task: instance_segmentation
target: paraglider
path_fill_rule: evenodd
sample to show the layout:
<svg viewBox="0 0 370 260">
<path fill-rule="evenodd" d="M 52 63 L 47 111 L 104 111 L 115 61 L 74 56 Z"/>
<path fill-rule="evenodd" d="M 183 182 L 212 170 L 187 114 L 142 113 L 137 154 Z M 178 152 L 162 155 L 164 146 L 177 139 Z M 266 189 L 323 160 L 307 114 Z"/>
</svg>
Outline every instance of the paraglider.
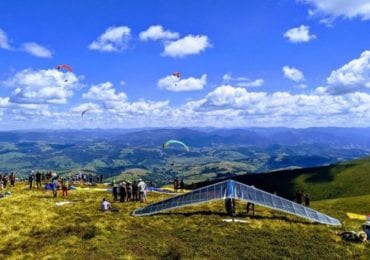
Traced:
<svg viewBox="0 0 370 260">
<path fill-rule="evenodd" d="M 58 71 L 59 70 L 63 70 L 62 69 L 66 70 L 70 72 L 73 72 L 73 68 L 69 65 L 65 64 L 61 64 L 57 66 Z"/>
<path fill-rule="evenodd" d="M 73 68 L 69 65 L 65 64 L 61 64 L 56 67 L 60 72 L 62 69 L 63 69 L 69 72 L 73 72 Z M 69 80 L 65 79 L 64 82 L 66 82 Z"/>
<path fill-rule="evenodd" d="M 90 110 L 94 109 L 92 108 L 89 108 L 85 109 L 83 112 L 82 110 L 81 117 L 85 116 L 83 115 Z"/>
<path fill-rule="evenodd" d="M 174 72 L 172 75 L 178 78 L 182 77 L 181 76 L 180 72 Z"/>
<path fill-rule="evenodd" d="M 188 146 L 184 143 L 178 140 L 170 139 L 172 140 L 169 140 L 162 145 L 162 146 L 164 149 L 168 147 L 169 145 L 174 144 L 179 144 L 183 146 L 186 150 L 187 151 L 189 152 L 190 150 Z"/>
</svg>

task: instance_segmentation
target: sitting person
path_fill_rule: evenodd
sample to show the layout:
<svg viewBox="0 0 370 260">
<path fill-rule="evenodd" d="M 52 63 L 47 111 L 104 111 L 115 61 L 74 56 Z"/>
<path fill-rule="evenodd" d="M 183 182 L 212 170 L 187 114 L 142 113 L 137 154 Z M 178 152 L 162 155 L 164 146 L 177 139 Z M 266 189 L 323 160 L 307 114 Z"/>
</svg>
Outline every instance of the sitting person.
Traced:
<svg viewBox="0 0 370 260">
<path fill-rule="evenodd" d="M 341 232 L 337 232 L 336 234 L 340 236 L 341 236 L 342 239 L 346 241 L 360 242 L 367 243 L 367 234 L 363 231 L 361 231 L 357 233 L 354 231 L 345 231 Z"/>
<path fill-rule="evenodd" d="M 106 201 L 106 200 L 104 197 L 101 204 L 101 210 L 105 211 L 112 210 L 112 207 L 110 202 Z"/>
</svg>

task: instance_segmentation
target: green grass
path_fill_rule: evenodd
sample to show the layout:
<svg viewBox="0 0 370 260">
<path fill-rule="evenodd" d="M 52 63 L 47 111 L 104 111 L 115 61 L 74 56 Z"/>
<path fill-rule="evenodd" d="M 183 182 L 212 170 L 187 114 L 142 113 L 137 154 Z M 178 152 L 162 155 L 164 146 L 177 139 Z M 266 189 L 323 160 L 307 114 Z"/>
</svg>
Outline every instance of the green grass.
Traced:
<svg viewBox="0 0 370 260">
<path fill-rule="evenodd" d="M 157 259 L 238 259 L 242 258 L 255 259 L 324 259 L 351 259 L 355 258 L 370 259 L 370 246 L 344 242 L 334 233 L 340 229 L 312 223 L 296 217 L 257 207 L 256 212 L 257 216 L 251 219 L 245 215 L 245 205 L 238 203 L 238 218 L 248 219 L 250 223 L 226 223 L 221 220 L 226 217 L 223 202 L 215 202 L 181 209 L 149 217 L 134 217 L 130 215 L 133 210 L 144 205 L 140 203 L 113 203 L 114 207 L 119 208 L 119 212 L 102 212 L 98 210 L 102 197 L 112 198 L 107 192 L 88 192 L 72 191 L 67 199 L 73 203 L 59 207 L 55 206 L 55 202 L 63 201 L 63 197 L 52 198 L 50 191 L 38 190 L 28 190 L 26 184 L 21 183 L 11 190 L 13 195 L 0 200 L 0 259 L 138 259 L 142 258 Z M 313 208 L 318 209 L 343 221 L 346 228 L 358 230 L 362 221 L 351 221 L 346 218 L 345 212 L 370 213 L 370 195 L 313 202 Z M 150 193 L 149 202 L 161 200 L 168 195 Z"/>
</svg>

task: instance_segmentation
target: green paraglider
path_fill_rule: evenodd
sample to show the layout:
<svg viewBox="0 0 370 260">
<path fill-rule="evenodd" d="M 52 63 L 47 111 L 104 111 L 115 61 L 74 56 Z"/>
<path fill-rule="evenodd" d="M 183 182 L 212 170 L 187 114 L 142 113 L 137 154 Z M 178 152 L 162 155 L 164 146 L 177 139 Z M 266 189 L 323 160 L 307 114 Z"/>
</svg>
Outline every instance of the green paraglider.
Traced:
<svg viewBox="0 0 370 260">
<path fill-rule="evenodd" d="M 188 146 L 184 143 L 178 140 L 172 140 L 174 139 L 170 140 L 166 142 L 162 145 L 163 148 L 167 148 L 169 145 L 174 144 L 179 144 L 183 146 L 186 150 L 187 151 L 189 152 L 190 150 Z"/>
</svg>

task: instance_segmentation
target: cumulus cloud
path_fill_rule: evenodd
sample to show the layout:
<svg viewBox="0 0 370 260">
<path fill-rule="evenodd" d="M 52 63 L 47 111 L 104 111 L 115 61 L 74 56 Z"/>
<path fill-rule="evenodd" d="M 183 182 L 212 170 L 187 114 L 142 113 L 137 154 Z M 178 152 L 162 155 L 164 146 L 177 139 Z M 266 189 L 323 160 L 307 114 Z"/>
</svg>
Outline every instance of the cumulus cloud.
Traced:
<svg viewBox="0 0 370 260">
<path fill-rule="evenodd" d="M 302 0 L 314 8 L 309 11 L 310 15 L 315 15 L 325 17 L 330 17 L 334 18 L 338 17 L 342 17 L 350 19 L 358 17 L 363 20 L 370 20 L 370 4 L 368 0 L 342 1 L 344 0 Z"/>
<path fill-rule="evenodd" d="M 200 53 L 209 47 L 211 47 L 211 45 L 207 36 L 203 35 L 188 35 L 176 41 L 166 42 L 165 45 L 164 50 L 162 54 L 163 56 L 176 57 L 184 57 L 190 55 L 195 55 Z"/>
<path fill-rule="evenodd" d="M 120 26 L 116 27 L 112 26 L 114 27 L 109 27 L 107 30 L 88 46 L 88 48 L 92 50 L 96 50 L 104 52 L 119 52 L 124 50 L 127 49 L 128 43 L 131 38 L 131 30 L 129 27 L 125 26 Z"/>
<path fill-rule="evenodd" d="M 28 53 L 34 56 L 42 58 L 51 58 L 52 56 L 52 52 L 48 49 L 36 43 L 32 42 L 28 42 L 23 44 L 23 50 Z"/>
<path fill-rule="evenodd" d="M 282 69 L 284 76 L 289 79 L 297 83 L 301 82 L 305 80 L 303 72 L 293 67 L 285 66 Z"/>
<path fill-rule="evenodd" d="M 189 91 L 198 90 L 202 90 L 207 83 L 207 76 L 208 75 L 204 74 L 199 78 L 190 77 L 188 78 L 180 78 L 173 75 L 167 76 L 163 78 L 159 79 L 157 84 L 159 88 L 175 92 Z"/>
<path fill-rule="evenodd" d="M 127 100 L 127 96 L 124 92 L 116 93 L 116 89 L 114 89 L 113 84 L 110 82 L 105 82 L 100 84 L 94 85 L 88 90 L 88 92 L 83 94 L 83 98 L 85 99 L 94 100 L 98 100 L 108 102 L 120 102 L 125 101 Z"/>
<path fill-rule="evenodd" d="M 310 34 L 310 28 L 309 26 L 301 25 L 301 26 L 289 29 L 289 30 L 284 33 L 284 37 L 288 39 L 290 42 L 295 43 L 310 42 L 308 41 L 312 40 L 316 38 L 316 35 L 312 34 Z"/>
<path fill-rule="evenodd" d="M 7 35 L 1 28 L 0 30 L 0 48 L 10 50 L 11 48 Z"/>
<path fill-rule="evenodd" d="M 160 40 L 171 40 L 178 39 L 179 37 L 179 33 L 175 32 L 172 32 L 168 30 L 164 30 L 164 28 L 160 25 L 152 25 L 154 26 L 150 26 L 147 30 L 140 33 L 139 36 L 140 40 L 145 41 L 151 40 L 155 41 Z"/>
<path fill-rule="evenodd" d="M 264 83 L 264 79 L 260 78 L 253 80 L 246 77 L 232 77 L 231 74 L 228 73 L 223 75 L 223 82 L 226 83 L 233 83 L 235 86 L 240 87 L 259 87 L 263 85 Z"/>
<path fill-rule="evenodd" d="M 331 72 L 330 76 L 327 79 L 327 86 L 325 87 L 318 88 L 317 91 L 321 92 L 325 91 L 331 94 L 335 94 L 335 95 L 365 90 L 370 88 L 370 51 L 364 51 L 360 56 L 360 57 L 349 62 L 338 69 Z"/>
<path fill-rule="evenodd" d="M 4 85 L 14 89 L 10 98 L 11 102 L 15 103 L 34 104 L 65 104 L 68 98 L 74 95 L 74 90 L 80 88 L 79 79 L 71 72 L 66 73 L 53 69 L 35 71 L 31 69 L 26 69 L 17 73 L 12 77 L 3 82 Z"/>
</svg>

